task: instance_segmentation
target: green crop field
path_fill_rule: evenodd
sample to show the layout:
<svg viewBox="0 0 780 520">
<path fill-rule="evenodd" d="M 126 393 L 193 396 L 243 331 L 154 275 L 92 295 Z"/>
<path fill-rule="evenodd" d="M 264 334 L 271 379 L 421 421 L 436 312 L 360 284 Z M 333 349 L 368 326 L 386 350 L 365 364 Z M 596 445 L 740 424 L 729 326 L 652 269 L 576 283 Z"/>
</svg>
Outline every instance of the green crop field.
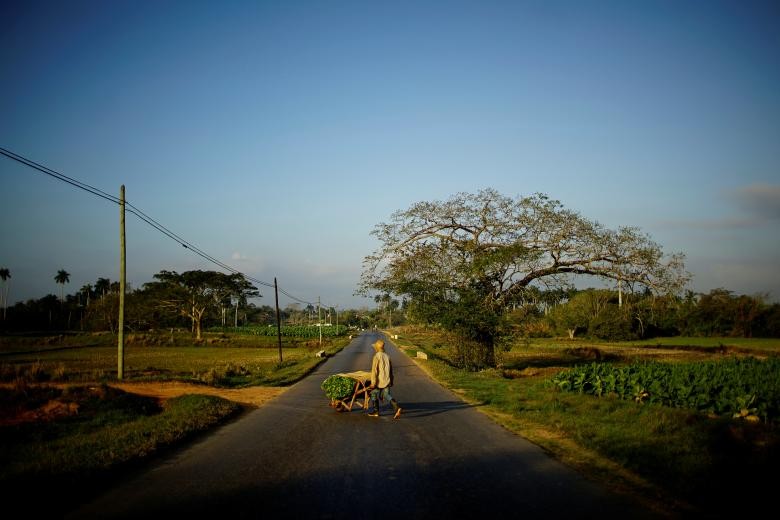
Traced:
<svg viewBox="0 0 780 520">
<path fill-rule="evenodd" d="M 649 342 L 615 343 L 537 339 L 505 345 L 497 354 L 499 367 L 473 371 L 457 368 L 452 364 L 453 340 L 435 329 L 400 327 L 387 332 L 400 336 L 394 343 L 416 360 L 416 352 L 424 351 L 429 359 L 416 361 L 424 370 L 502 425 L 537 444 L 557 458 L 613 488 L 637 496 L 664 515 L 719 515 L 725 512 L 755 511 L 772 504 L 774 475 L 779 462 L 780 432 L 774 419 L 778 404 L 778 340 L 672 339 Z M 648 377 L 640 383 L 633 367 L 644 366 Z M 726 344 L 740 348 L 736 352 L 718 347 Z"/>
</svg>

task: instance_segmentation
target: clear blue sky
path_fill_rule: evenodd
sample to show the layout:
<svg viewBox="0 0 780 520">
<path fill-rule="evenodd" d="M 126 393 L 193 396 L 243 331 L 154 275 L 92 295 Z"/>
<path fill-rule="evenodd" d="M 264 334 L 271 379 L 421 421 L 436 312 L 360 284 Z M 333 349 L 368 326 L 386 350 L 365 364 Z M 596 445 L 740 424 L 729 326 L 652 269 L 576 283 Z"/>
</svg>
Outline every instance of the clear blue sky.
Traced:
<svg viewBox="0 0 780 520">
<path fill-rule="evenodd" d="M 113 194 L 124 184 L 130 202 L 209 254 L 260 280 L 273 281 L 302 299 L 348 308 L 374 303 L 354 296 L 363 258 L 377 247 L 370 230 L 395 212 L 421 200 L 445 200 L 455 193 L 491 187 L 511 197 L 541 192 L 607 227 L 638 226 L 669 252 L 685 252 L 696 292 L 722 287 L 740 294 L 767 293 L 780 300 L 780 3 L 740 1 L 442 1 L 345 2 L 5 1 L 0 6 L 0 146 Z M 0 266 L 11 269 L 10 301 L 59 293 L 53 277 L 60 268 L 72 273 L 68 293 L 100 277 L 118 279 L 118 207 L 0 156 Z M 128 219 L 128 280 L 138 288 L 160 270 L 217 269 L 130 215 Z M 261 303 L 273 305 L 273 293 L 264 288 Z"/>
</svg>

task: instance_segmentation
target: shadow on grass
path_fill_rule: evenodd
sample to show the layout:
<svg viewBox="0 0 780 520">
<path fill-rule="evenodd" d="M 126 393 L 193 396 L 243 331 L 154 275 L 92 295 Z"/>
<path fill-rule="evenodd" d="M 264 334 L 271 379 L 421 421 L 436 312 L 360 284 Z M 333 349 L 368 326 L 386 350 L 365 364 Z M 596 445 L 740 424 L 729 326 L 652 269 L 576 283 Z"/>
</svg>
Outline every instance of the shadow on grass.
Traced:
<svg viewBox="0 0 780 520">
<path fill-rule="evenodd" d="M 522 370 L 528 368 L 549 368 L 553 367 L 570 368 L 574 366 L 596 362 L 618 362 L 626 360 L 621 356 L 616 354 L 608 353 L 593 347 L 575 347 L 562 350 L 559 354 L 540 357 L 536 356 L 532 358 L 528 358 L 524 357 L 512 359 L 504 363 L 504 367 L 508 369 Z"/>
</svg>

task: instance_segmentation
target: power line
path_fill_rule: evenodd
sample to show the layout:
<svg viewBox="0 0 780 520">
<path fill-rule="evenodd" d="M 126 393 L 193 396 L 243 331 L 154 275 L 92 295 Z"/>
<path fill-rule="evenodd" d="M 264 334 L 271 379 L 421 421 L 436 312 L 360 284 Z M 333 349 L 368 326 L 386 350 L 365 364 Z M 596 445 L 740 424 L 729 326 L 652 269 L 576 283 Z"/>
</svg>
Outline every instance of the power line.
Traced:
<svg viewBox="0 0 780 520">
<path fill-rule="evenodd" d="M 125 201 L 126 211 L 133 214 L 148 225 L 197 255 L 229 272 L 242 275 L 246 279 L 259 285 L 274 288 L 274 284 L 252 277 L 224 263 L 210 255 L 172 231 L 158 221 L 130 203 Z M 0 147 L 0 154 L 49 176 L 116 204 L 121 204 L 120 198 L 54 170 L 4 148 Z M 294 296 L 281 288 L 277 287 L 278 291 L 295 301 L 309 305 L 314 305 L 313 303 Z"/>
<path fill-rule="evenodd" d="M 8 150 L 0 147 L 0 154 L 4 155 L 9 158 L 39 171 L 56 179 L 60 180 L 78 188 L 110 201 L 119 204 L 120 202 L 118 197 L 109 194 L 87 184 L 67 176 Z"/>
</svg>

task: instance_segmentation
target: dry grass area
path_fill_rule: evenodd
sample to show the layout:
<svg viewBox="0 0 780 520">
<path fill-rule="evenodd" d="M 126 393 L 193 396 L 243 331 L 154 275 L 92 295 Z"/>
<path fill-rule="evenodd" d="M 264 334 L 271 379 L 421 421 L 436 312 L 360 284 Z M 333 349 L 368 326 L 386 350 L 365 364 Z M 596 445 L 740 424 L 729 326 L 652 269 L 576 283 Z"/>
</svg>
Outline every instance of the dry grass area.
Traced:
<svg viewBox="0 0 780 520">
<path fill-rule="evenodd" d="M 153 397 L 164 400 L 186 394 L 213 395 L 251 407 L 257 408 L 284 392 L 288 388 L 276 387 L 262 387 L 258 386 L 243 388 L 221 388 L 178 382 L 127 382 L 123 383 L 115 382 L 108 385 L 128 392 Z"/>
</svg>

